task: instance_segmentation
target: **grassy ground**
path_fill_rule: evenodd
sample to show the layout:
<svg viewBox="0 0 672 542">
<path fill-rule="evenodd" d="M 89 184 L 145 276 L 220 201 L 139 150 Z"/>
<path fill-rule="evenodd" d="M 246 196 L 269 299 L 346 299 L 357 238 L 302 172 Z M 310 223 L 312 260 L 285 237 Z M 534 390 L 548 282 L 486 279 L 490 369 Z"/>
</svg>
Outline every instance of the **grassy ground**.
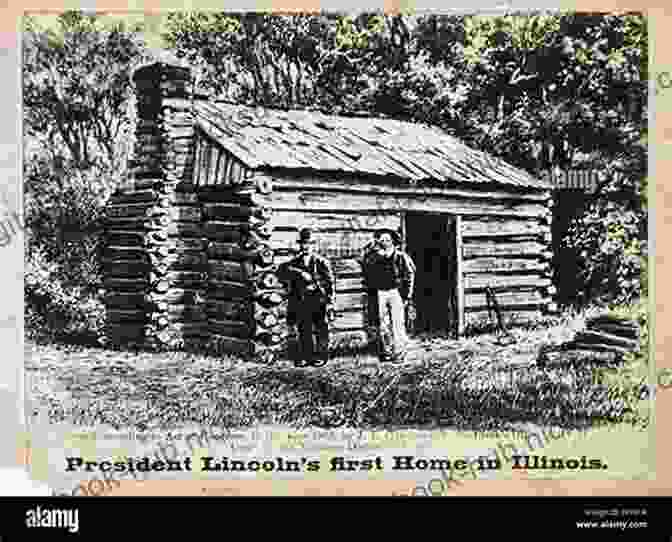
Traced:
<svg viewBox="0 0 672 542">
<path fill-rule="evenodd" d="M 398 427 L 443 427 L 468 430 L 512 429 L 522 423 L 568 427 L 584 427 L 599 422 L 646 421 L 641 378 L 621 379 L 624 369 L 598 369 L 589 366 L 544 368 L 535 365 L 540 347 L 565 342 L 582 324 L 582 316 L 559 318 L 533 328 L 512 330 L 513 340 L 503 342 L 493 333 L 456 341 L 438 337 L 417 337 L 411 360 L 403 366 L 380 364 L 370 355 L 341 356 L 324 368 L 298 369 L 286 361 L 268 367 L 225 357 L 216 358 L 183 353 L 124 352 L 58 345 L 26 344 L 27 391 L 39 406 L 48 408 L 51 420 L 89 427 L 99 423 L 122 429 L 134 427 L 139 431 L 176 430 L 195 424 L 242 428 L 260 424 L 304 428 L 312 425 L 369 428 Z"/>
</svg>

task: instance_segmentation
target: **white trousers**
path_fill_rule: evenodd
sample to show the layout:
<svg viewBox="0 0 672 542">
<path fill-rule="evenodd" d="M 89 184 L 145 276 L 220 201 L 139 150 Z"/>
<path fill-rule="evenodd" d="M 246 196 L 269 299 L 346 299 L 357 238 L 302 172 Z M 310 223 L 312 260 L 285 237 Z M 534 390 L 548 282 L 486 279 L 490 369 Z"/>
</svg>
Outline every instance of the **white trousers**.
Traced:
<svg viewBox="0 0 672 542">
<path fill-rule="evenodd" d="M 396 288 L 391 290 L 378 290 L 378 302 L 380 322 L 380 336 L 382 352 L 383 356 L 392 357 L 404 354 L 406 350 L 408 341 L 405 324 L 405 313 L 403 301 L 399 292 Z"/>
</svg>

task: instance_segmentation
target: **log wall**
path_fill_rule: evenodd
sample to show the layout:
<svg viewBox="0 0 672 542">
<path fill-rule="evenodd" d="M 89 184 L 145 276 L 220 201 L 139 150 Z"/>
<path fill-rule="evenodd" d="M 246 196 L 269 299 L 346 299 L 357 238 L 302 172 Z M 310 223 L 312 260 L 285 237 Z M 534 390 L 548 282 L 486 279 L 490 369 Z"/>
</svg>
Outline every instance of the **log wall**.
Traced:
<svg viewBox="0 0 672 542">
<path fill-rule="evenodd" d="M 365 318 L 366 294 L 358 261 L 362 254 L 362 248 L 380 228 L 403 229 L 403 216 L 406 211 L 441 213 L 460 217 L 459 248 L 461 256 L 458 291 L 463 318 L 458 329 L 463 331 L 493 320 L 494 314 L 489 313 L 485 293 L 487 287 L 492 288 L 505 321 L 509 323 L 534 320 L 553 308 L 550 260 L 550 194 L 541 191 L 524 193 L 507 192 L 501 189 L 494 190 L 444 189 L 439 188 L 423 189 L 385 185 L 347 179 L 330 179 L 274 177 L 273 183 L 272 205 L 274 209 L 271 244 L 280 260 L 284 261 L 294 253 L 299 229 L 304 226 L 312 227 L 317 233 L 318 251 L 330 259 L 335 272 L 337 293 L 334 342 L 338 343 L 343 335 L 360 335 L 364 341 L 367 323 Z"/>
<path fill-rule="evenodd" d="M 464 296 L 465 328 L 477 327 L 492 320 L 494 314 L 489 312 L 486 296 L 486 287 L 492 289 L 504 320 L 508 324 L 533 320 L 552 308 L 552 296 L 554 292 L 551 279 L 550 224 L 546 215 L 538 218 L 463 217 L 461 221 L 462 247 L 462 285 Z"/>
<path fill-rule="evenodd" d="M 263 177 L 251 177 L 250 173 L 245 171 L 231 183 L 216 185 L 203 185 L 198 192 L 204 215 L 203 228 L 206 237 L 207 283 L 205 298 L 208 327 L 207 349 L 221 353 L 233 353 L 265 362 L 273 361 L 285 346 L 286 330 L 283 321 L 286 310 L 286 297 L 277 275 L 277 267 L 270 241 L 272 230 L 270 223 L 271 215 L 268 198 L 264 193 L 267 179 Z"/>
</svg>

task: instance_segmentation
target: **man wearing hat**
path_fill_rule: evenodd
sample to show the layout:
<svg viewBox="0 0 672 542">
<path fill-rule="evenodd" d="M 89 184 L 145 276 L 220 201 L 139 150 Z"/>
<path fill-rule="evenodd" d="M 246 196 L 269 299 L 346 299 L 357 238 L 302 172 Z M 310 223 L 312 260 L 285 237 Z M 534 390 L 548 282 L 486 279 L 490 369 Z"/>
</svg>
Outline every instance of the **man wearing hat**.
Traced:
<svg viewBox="0 0 672 542">
<path fill-rule="evenodd" d="M 390 230 L 382 230 L 376 233 L 376 248 L 365 256 L 363 263 L 366 286 L 370 294 L 374 292 L 377 300 L 380 356 L 380 361 L 403 361 L 406 355 L 407 343 L 405 309 L 412 298 L 416 268 L 411 258 L 399 248 L 400 238 L 396 231 Z"/>
<path fill-rule="evenodd" d="M 310 229 L 304 228 L 299 232 L 298 255 L 279 268 L 279 276 L 288 286 L 289 292 L 287 322 L 290 326 L 296 328 L 298 342 L 294 360 L 297 365 L 323 366 L 328 362 L 329 321 L 333 319 L 333 306 L 335 291 L 333 274 L 329 261 L 315 252 L 315 240 Z"/>
</svg>

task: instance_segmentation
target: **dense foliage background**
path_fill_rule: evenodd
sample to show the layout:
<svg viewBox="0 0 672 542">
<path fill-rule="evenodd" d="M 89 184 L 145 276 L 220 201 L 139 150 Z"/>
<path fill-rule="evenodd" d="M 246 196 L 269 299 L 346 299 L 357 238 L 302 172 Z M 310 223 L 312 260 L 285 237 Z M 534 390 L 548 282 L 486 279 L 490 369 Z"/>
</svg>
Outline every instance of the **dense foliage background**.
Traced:
<svg viewBox="0 0 672 542">
<path fill-rule="evenodd" d="M 40 18 L 26 18 L 24 39 L 25 183 L 25 220 L 27 228 L 26 329 L 47 331 L 54 337 L 96 341 L 102 319 L 98 254 L 101 209 L 106 197 L 123 176 L 133 122 L 131 70 L 150 57 L 146 38 L 159 35 L 161 46 L 193 63 L 200 90 L 240 103 L 313 109 L 335 114 L 386 116 L 435 124 L 469 144 L 537 174 L 551 168 L 594 167 L 604 176 L 596 193 L 581 202 L 558 200 L 558 212 L 568 218 L 554 226 L 559 298 L 564 305 L 631 304 L 646 295 L 647 219 L 646 201 L 647 171 L 648 33 L 643 14 L 543 14 L 490 17 L 427 15 L 289 15 L 173 13 L 157 23 L 67 12 L 47 27 Z"/>
</svg>

